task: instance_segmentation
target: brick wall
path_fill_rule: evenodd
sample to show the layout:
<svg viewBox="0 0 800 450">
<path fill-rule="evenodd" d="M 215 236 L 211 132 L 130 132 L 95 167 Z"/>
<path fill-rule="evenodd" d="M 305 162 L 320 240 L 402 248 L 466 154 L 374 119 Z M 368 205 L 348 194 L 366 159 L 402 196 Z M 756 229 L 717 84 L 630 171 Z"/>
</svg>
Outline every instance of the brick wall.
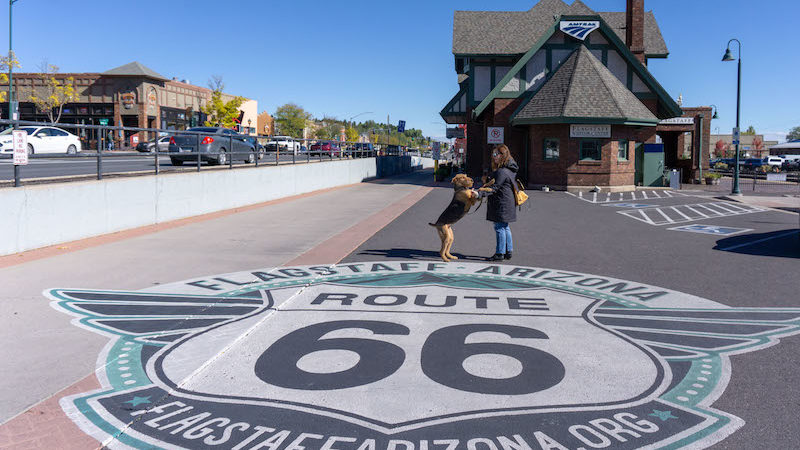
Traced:
<svg viewBox="0 0 800 450">
<path fill-rule="evenodd" d="M 635 142 L 653 142 L 655 135 L 655 129 L 651 127 L 633 127 L 612 125 L 611 139 L 602 139 L 601 161 L 579 161 L 579 147 L 581 139 L 569 137 L 570 124 L 546 124 L 529 126 L 529 140 L 530 155 L 528 170 L 530 174 L 530 184 L 535 187 L 546 185 L 555 188 L 566 189 L 591 186 L 612 187 L 630 187 L 634 185 L 635 171 Z M 559 138 L 559 159 L 553 161 L 544 159 L 544 138 Z M 628 161 L 618 160 L 618 147 L 617 140 L 628 139 Z"/>
</svg>

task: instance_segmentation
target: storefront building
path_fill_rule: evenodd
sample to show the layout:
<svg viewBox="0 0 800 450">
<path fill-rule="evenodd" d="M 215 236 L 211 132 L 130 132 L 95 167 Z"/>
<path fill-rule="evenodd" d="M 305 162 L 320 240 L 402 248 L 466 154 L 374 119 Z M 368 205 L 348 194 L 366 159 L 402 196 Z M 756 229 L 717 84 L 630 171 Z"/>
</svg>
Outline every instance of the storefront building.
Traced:
<svg viewBox="0 0 800 450">
<path fill-rule="evenodd" d="M 477 177 L 490 165 L 489 150 L 494 143 L 506 143 L 521 167 L 520 176 L 532 185 L 574 190 L 588 189 L 598 186 L 619 190 L 633 189 L 637 185 L 652 185 L 644 171 L 664 170 L 666 161 L 673 160 L 677 165 L 679 133 L 662 121 L 698 113 L 690 108 L 683 111 L 648 71 L 646 66 L 648 58 L 666 58 L 668 52 L 652 12 L 644 13 L 643 0 L 628 0 L 626 12 L 594 12 L 579 0 L 569 5 L 560 0 L 541 0 L 527 12 L 477 12 L 459 11 L 455 12 L 453 46 L 459 91 L 440 113 L 447 123 L 467 125 L 466 170 Z M 697 167 L 704 151 L 707 165 L 709 115 L 704 125 L 692 115 L 690 124 L 680 123 L 680 131 L 691 128 L 698 137 L 692 141 L 694 159 L 687 165 Z M 644 165 L 644 152 L 654 152 L 661 151 L 661 165 Z"/>
<path fill-rule="evenodd" d="M 60 122 L 67 124 L 102 125 L 179 130 L 203 124 L 207 116 L 201 111 L 213 92 L 209 89 L 193 85 L 184 80 L 170 79 L 137 62 L 133 62 L 101 73 L 59 73 L 54 76 L 62 83 L 71 76 L 79 99 L 75 102 L 64 105 Z M 42 73 L 14 73 L 14 93 L 19 102 L 20 120 L 49 122 L 46 112 L 38 111 L 29 98 L 35 92 L 43 93 L 44 79 Z M 242 123 L 255 122 L 257 107 L 255 100 L 247 100 L 242 107 Z M 80 136 L 86 148 L 95 148 L 96 136 L 93 131 L 80 131 Z M 117 145 L 126 146 L 131 144 L 131 133 L 126 132 L 123 136 L 116 137 Z M 8 112 L 8 103 L 0 103 L 0 111 Z M 223 100 L 229 100 L 234 97 L 223 93 Z M 142 133 L 141 138 L 147 139 L 146 133 Z"/>
</svg>

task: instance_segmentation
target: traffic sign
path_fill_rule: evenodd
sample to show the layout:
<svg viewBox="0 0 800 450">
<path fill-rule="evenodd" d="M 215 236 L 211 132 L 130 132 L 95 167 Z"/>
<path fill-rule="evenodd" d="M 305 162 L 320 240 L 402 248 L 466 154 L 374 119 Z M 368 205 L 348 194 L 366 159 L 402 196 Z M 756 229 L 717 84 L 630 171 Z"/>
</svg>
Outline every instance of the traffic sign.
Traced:
<svg viewBox="0 0 800 450">
<path fill-rule="evenodd" d="M 402 133 L 405 131 L 405 127 L 406 123 L 404 120 L 400 120 L 398 124 L 398 133 Z"/>
<path fill-rule="evenodd" d="M 488 127 L 487 134 L 487 144 L 504 144 L 504 127 Z"/>
<path fill-rule="evenodd" d="M 14 130 L 12 133 L 14 156 L 13 165 L 28 165 L 27 139 L 27 132 L 22 130 Z"/>
</svg>

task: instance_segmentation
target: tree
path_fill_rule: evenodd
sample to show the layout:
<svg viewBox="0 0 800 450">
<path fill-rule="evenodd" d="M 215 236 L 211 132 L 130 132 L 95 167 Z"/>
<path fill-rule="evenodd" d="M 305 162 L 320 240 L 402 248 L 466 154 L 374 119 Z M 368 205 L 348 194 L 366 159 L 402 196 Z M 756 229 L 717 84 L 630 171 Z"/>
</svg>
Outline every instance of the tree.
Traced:
<svg viewBox="0 0 800 450">
<path fill-rule="evenodd" d="M 208 117 L 204 124 L 206 126 L 221 126 L 227 128 L 233 128 L 240 114 L 240 106 L 246 101 L 244 97 L 237 96 L 227 102 L 222 99 L 222 91 L 224 87 L 221 76 L 214 75 L 208 84 L 213 90 L 210 100 L 201 109 Z"/>
<path fill-rule="evenodd" d="M 715 150 L 718 155 L 720 153 L 727 149 L 727 144 L 723 139 L 722 141 L 721 139 L 716 142 L 715 146 Z"/>
<path fill-rule="evenodd" d="M 7 56 L 0 56 L 0 71 L 8 72 L 9 67 L 20 68 L 19 62 L 16 58 L 13 51 Z M 0 85 L 8 85 L 9 81 L 7 73 L 0 73 Z M 0 102 L 6 102 L 7 92 L 0 92 Z"/>
<path fill-rule="evenodd" d="M 67 103 L 79 100 L 79 96 L 75 89 L 73 77 L 68 77 L 62 81 L 56 78 L 59 68 L 54 65 L 48 64 L 44 62 L 41 67 L 42 71 L 43 87 L 33 90 L 29 97 L 29 101 L 35 104 L 36 108 L 47 115 L 51 123 L 55 123 L 59 122 L 63 110 L 63 106 Z"/>
<path fill-rule="evenodd" d="M 352 127 L 348 127 L 346 130 L 346 140 L 349 142 L 355 142 L 357 141 L 359 137 L 359 131 Z"/>
<path fill-rule="evenodd" d="M 273 117 L 277 131 L 279 134 L 297 138 L 302 138 L 303 131 L 306 127 L 308 122 L 311 118 L 311 114 L 307 112 L 301 107 L 293 103 L 287 103 L 277 109 Z"/>
<path fill-rule="evenodd" d="M 323 125 L 317 129 L 315 133 L 315 137 L 319 139 L 323 139 L 330 140 L 338 139 L 341 135 L 341 131 L 343 127 L 333 119 L 323 119 Z"/>
<path fill-rule="evenodd" d="M 741 133 L 743 135 L 754 135 L 756 134 L 756 130 L 755 129 L 752 125 L 748 127 L 747 130 Z"/>
<path fill-rule="evenodd" d="M 800 126 L 799 126 L 792 128 L 786 137 L 786 140 L 789 141 L 800 139 Z"/>
<path fill-rule="evenodd" d="M 757 137 L 753 140 L 752 145 L 754 150 L 763 150 L 764 148 L 763 142 L 761 138 Z"/>
</svg>

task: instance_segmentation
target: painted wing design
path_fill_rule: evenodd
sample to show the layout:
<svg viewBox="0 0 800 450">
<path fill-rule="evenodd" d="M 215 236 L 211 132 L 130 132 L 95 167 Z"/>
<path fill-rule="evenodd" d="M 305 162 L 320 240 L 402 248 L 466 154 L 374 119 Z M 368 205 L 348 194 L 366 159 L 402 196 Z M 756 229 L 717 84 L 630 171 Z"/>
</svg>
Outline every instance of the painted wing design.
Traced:
<svg viewBox="0 0 800 450">
<path fill-rule="evenodd" d="M 56 308 L 75 316 L 80 325 L 87 326 L 100 333 L 115 336 L 122 336 L 139 342 L 160 345 L 176 340 L 187 334 L 223 322 L 274 306 L 270 291 L 254 291 L 240 296 L 184 295 L 119 291 L 111 291 L 76 289 L 51 289 L 44 294 L 53 300 L 52 305 Z"/>
</svg>

